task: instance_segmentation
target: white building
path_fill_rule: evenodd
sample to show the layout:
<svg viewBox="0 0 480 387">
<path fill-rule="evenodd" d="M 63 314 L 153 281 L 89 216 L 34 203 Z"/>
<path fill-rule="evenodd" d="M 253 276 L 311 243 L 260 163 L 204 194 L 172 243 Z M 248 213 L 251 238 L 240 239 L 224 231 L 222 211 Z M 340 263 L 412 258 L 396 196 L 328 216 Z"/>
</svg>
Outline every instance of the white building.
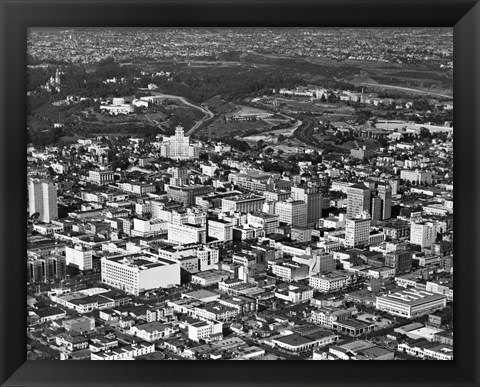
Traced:
<svg viewBox="0 0 480 387">
<path fill-rule="evenodd" d="M 223 324 L 221 322 L 211 321 L 199 321 L 192 324 L 188 324 L 188 338 L 193 341 L 198 342 L 201 340 L 207 340 L 212 338 L 212 336 L 217 336 L 218 339 L 221 339 L 222 337 Z"/>
<path fill-rule="evenodd" d="M 287 282 L 295 281 L 307 278 L 309 273 L 309 266 L 292 262 L 287 262 L 285 263 L 274 264 L 272 267 L 272 271 L 275 276 L 279 277 L 283 280 Z"/>
<path fill-rule="evenodd" d="M 277 202 L 275 205 L 275 214 L 279 216 L 279 222 L 283 222 L 292 225 L 305 227 L 307 226 L 308 206 L 304 201 L 296 200 L 290 200 L 283 202 Z"/>
<path fill-rule="evenodd" d="M 137 295 L 142 292 L 159 288 L 166 288 L 180 284 L 180 264 L 176 261 L 159 257 L 150 253 L 145 252 L 141 253 L 117 257 L 105 258 L 101 258 L 101 274 L 102 282 L 113 287 L 123 290 L 128 293 Z"/>
<path fill-rule="evenodd" d="M 446 307 L 447 297 L 442 295 L 415 289 L 410 289 L 396 292 L 376 297 L 376 308 L 380 310 L 385 311 L 391 314 L 408 318 L 412 318 L 426 314 L 432 313 L 437 310 L 440 310 Z"/>
<path fill-rule="evenodd" d="M 275 232 L 279 225 L 279 217 L 280 216 L 261 212 L 257 212 L 255 213 L 247 213 L 247 224 L 255 228 L 262 228 L 265 232 L 266 235 L 270 234 Z"/>
<path fill-rule="evenodd" d="M 131 231 L 131 235 L 134 236 L 146 237 L 153 236 L 166 233 L 168 229 L 168 223 L 160 219 L 145 219 L 133 218 L 133 228 Z"/>
<path fill-rule="evenodd" d="M 104 171 L 89 171 L 89 174 L 88 181 L 92 183 L 92 184 L 101 185 L 106 185 L 112 183 L 114 180 L 114 175 L 113 171 L 106 170 Z"/>
<path fill-rule="evenodd" d="M 93 268 L 92 259 L 93 251 L 82 248 L 83 247 L 79 245 L 77 245 L 72 248 L 67 246 L 65 247 L 66 263 L 69 266 L 77 268 L 81 271 L 92 270 Z"/>
<path fill-rule="evenodd" d="M 175 243 L 181 245 L 193 243 L 205 243 L 207 234 L 206 230 L 206 226 L 199 225 L 185 224 L 168 224 L 168 242 Z"/>
<path fill-rule="evenodd" d="M 410 242 L 413 244 L 419 245 L 423 248 L 429 247 L 436 241 L 437 233 L 437 226 L 435 222 L 426 221 L 424 222 L 411 222 L 410 238 Z"/>
<path fill-rule="evenodd" d="M 145 324 L 130 327 L 130 334 L 140 339 L 148 342 L 152 342 L 161 339 L 169 337 L 174 331 L 170 325 L 167 325 L 157 321 L 153 321 Z"/>
<path fill-rule="evenodd" d="M 29 216 L 39 212 L 39 220 L 46 223 L 50 223 L 53 220 L 58 218 L 57 188 L 53 183 L 45 179 L 30 179 L 29 184 Z"/>
<path fill-rule="evenodd" d="M 309 286 L 304 286 L 290 285 L 286 288 L 275 291 L 275 297 L 292 303 L 298 303 L 307 301 L 313 297 L 313 288 Z"/>
<path fill-rule="evenodd" d="M 320 291 L 324 293 L 334 292 L 335 291 L 340 290 L 346 287 L 348 283 L 348 278 L 347 276 L 332 274 L 326 275 L 310 275 L 309 280 L 309 285 Z"/>
<path fill-rule="evenodd" d="M 345 244 L 347 248 L 352 248 L 363 247 L 369 244 L 370 226 L 371 221 L 368 217 L 368 219 L 346 219 L 345 224 Z"/>
<path fill-rule="evenodd" d="M 246 194 L 244 195 L 239 195 L 231 197 L 226 198 L 222 198 L 222 212 L 231 212 L 231 211 L 244 213 L 253 212 L 260 212 L 265 202 L 265 198 L 261 196 L 250 194 Z"/>
<path fill-rule="evenodd" d="M 155 352 L 155 345 L 153 344 L 139 342 L 128 346 L 118 347 L 95 353 L 92 352 L 90 356 L 91 360 L 132 360 L 136 357 L 144 355 Z"/>
<path fill-rule="evenodd" d="M 231 241 L 233 238 L 233 224 L 229 222 L 220 219 L 216 220 L 210 219 L 207 221 L 208 225 L 208 237 L 214 238 L 220 241 Z"/>
<path fill-rule="evenodd" d="M 431 172 L 415 170 L 416 171 L 406 170 L 402 170 L 400 174 L 400 178 L 407 181 L 418 183 L 426 183 L 430 184 L 432 183 L 432 179 L 433 173 Z"/>
<path fill-rule="evenodd" d="M 182 126 L 177 126 L 175 131 L 175 135 L 171 136 L 163 141 L 161 148 L 161 156 L 176 159 L 198 159 L 200 151 L 200 147 L 195 145 L 190 145 L 190 141 L 189 137 L 184 135 L 184 130 Z"/>
</svg>

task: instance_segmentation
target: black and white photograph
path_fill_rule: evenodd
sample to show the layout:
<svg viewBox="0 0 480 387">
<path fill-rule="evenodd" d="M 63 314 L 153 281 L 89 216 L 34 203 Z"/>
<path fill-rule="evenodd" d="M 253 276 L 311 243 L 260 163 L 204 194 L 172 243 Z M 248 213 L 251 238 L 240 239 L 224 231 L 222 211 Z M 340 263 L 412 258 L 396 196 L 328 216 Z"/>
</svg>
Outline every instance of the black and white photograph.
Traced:
<svg viewBox="0 0 480 387">
<path fill-rule="evenodd" d="M 27 34 L 27 227 L 27 360 L 453 360 L 453 179 L 453 28 L 427 27 L 366 28 L 270 27 L 29 27 Z"/>
</svg>

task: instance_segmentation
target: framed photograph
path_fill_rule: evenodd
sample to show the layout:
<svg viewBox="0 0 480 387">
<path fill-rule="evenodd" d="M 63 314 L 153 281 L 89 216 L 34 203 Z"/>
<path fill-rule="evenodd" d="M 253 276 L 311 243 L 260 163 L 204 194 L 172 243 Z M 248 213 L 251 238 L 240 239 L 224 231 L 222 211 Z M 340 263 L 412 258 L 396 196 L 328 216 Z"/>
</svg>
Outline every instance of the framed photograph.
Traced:
<svg viewBox="0 0 480 387">
<path fill-rule="evenodd" d="M 480 5 L 474 0 L 395 0 L 121 1 L 1 1 L 0 249 L 0 382 L 5 386 L 373 386 L 479 386 L 479 282 Z M 348 361 L 329 363 L 313 360 L 390 360 L 382 363 Z M 251 360 L 241 364 L 224 360 Z"/>
</svg>

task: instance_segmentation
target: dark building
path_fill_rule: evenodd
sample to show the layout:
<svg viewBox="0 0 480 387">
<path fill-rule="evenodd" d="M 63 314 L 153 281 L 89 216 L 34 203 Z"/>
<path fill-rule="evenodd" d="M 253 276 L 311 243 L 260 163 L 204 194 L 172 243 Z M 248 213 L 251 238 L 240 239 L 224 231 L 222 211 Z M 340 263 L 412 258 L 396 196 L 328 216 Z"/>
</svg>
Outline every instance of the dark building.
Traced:
<svg viewBox="0 0 480 387">
<path fill-rule="evenodd" d="M 412 252 L 404 250 L 399 250 L 397 251 L 390 252 L 385 255 L 385 266 L 394 268 L 398 272 L 407 272 L 411 271 L 412 265 Z"/>
</svg>

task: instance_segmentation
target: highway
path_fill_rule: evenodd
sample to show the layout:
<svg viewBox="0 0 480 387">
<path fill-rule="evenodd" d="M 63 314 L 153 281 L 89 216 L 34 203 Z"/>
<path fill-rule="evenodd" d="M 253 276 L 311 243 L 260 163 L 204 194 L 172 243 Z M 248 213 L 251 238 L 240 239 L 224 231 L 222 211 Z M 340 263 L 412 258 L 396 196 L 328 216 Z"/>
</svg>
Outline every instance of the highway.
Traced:
<svg viewBox="0 0 480 387">
<path fill-rule="evenodd" d="M 293 137 L 300 141 L 306 145 L 315 149 L 323 151 L 329 151 L 334 150 L 341 153 L 347 153 L 344 149 L 331 144 L 326 144 L 319 141 L 313 136 L 313 129 L 318 123 L 316 119 L 306 116 L 299 116 L 294 118 L 300 119 L 304 122 L 293 132 Z"/>
<path fill-rule="evenodd" d="M 176 99 L 189 106 L 201 111 L 204 113 L 204 117 L 200 120 L 195 123 L 195 125 L 185 134 L 188 136 L 192 135 L 203 123 L 213 118 L 214 114 L 207 108 L 200 106 L 194 104 L 188 101 L 183 97 L 179 96 L 166 94 L 159 92 L 152 92 L 153 96 L 161 97 L 169 99 Z"/>
</svg>

